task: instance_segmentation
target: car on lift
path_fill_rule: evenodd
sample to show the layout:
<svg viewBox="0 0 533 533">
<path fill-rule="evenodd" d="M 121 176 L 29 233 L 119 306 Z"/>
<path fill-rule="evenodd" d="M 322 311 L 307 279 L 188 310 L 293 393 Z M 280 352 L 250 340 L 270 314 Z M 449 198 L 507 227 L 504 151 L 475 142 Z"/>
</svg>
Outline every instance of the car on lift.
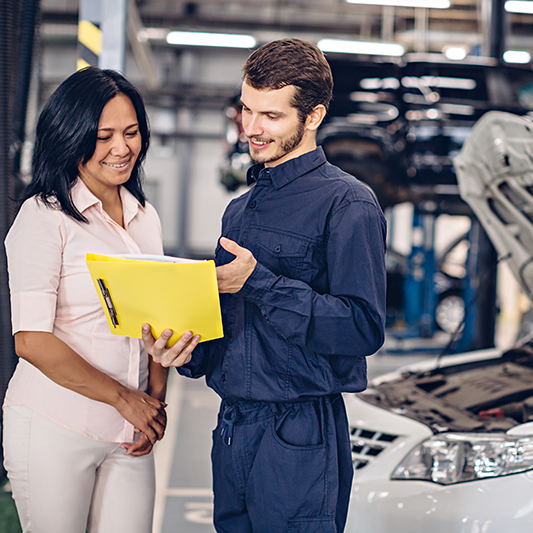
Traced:
<svg viewBox="0 0 533 533">
<path fill-rule="evenodd" d="M 428 533 L 530 533 L 533 528 L 533 334 L 529 332 L 510 350 L 491 349 L 425 360 L 372 380 L 364 393 L 345 395 L 349 421 L 355 474 L 346 533 Z M 507 261 L 526 295 L 533 300 L 533 125 L 530 120 L 505 113 L 492 112 L 485 115 L 476 125 L 455 161 L 461 196 L 472 209 L 493 243 L 501 259 Z"/>
<path fill-rule="evenodd" d="M 498 64 L 494 59 L 480 58 L 460 62 L 443 60 L 441 55 L 407 55 L 401 62 L 361 62 L 345 59 L 329 58 L 335 83 L 334 96 L 328 116 L 318 133 L 318 141 L 322 146 L 329 161 L 365 182 L 373 189 L 384 208 L 406 201 L 414 203 L 429 200 L 437 202 L 441 212 L 453 213 L 463 205 L 459 198 L 453 160 L 458 154 L 472 127 L 486 111 L 497 110 L 519 115 L 533 114 L 533 72 L 529 68 Z"/>
</svg>

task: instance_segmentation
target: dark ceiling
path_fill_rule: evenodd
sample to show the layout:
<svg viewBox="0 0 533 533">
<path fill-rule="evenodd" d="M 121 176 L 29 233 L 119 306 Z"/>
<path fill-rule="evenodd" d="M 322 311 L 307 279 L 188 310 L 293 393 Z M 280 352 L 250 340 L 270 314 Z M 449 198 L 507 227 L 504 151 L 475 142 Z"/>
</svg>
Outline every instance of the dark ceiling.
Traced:
<svg viewBox="0 0 533 533">
<path fill-rule="evenodd" d="M 326 37 L 399 42 L 409 52 L 441 52 L 444 46 L 461 45 L 477 55 L 488 55 L 491 34 L 490 19 L 493 4 L 503 3 L 496 0 L 452 0 L 449 9 L 432 9 L 348 4 L 345 0 L 138 0 L 133 2 L 137 7 L 144 27 L 180 30 L 200 30 L 253 33 L 259 43 L 283 36 L 291 35 L 314 40 Z M 59 31 L 57 27 L 76 25 L 78 16 L 78 0 L 42 0 L 43 21 L 47 32 Z M 508 47 L 524 49 L 533 52 L 533 15 L 508 14 L 504 15 Z"/>
</svg>

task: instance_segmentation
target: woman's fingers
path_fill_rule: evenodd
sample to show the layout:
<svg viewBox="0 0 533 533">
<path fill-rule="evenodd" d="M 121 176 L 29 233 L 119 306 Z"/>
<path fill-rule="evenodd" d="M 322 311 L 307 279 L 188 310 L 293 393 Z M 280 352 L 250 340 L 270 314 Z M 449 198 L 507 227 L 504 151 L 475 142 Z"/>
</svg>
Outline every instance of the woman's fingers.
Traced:
<svg viewBox="0 0 533 533">
<path fill-rule="evenodd" d="M 142 433 L 138 440 L 131 444 L 129 443 L 123 443 L 119 446 L 124 449 L 126 455 L 130 455 L 134 457 L 138 457 L 150 453 L 153 447 L 153 445 L 144 433 Z"/>
<path fill-rule="evenodd" d="M 115 406 L 122 416 L 145 434 L 150 441 L 154 443 L 163 437 L 166 426 L 166 413 L 163 404 L 158 400 L 141 391 L 126 388 L 122 391 L 120 401 Z"/>
</svg>

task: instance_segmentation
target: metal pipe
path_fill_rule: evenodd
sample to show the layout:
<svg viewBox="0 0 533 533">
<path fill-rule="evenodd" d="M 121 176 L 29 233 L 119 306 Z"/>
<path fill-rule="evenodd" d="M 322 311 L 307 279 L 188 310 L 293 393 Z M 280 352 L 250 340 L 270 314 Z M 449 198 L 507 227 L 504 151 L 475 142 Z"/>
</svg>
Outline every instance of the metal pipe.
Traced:
<svg viewBox="0 0 533 533">
<path fill-rule="evenodd" d="M 382 20 L 381 35 L 382 41 L 387 42 L 393 42 L 394 38 L 394 28 L 395 10 L 395 6 L 383 6 L 382 15 Z"/>
<path fill-rule="evenodd" d="M 415 8 L 415 41 L 414 45 L 416 53 L 417 52 L 423 53 L 427 52 L 427 38 L 428 16 L 428 8 Z"/>
<path fill-rule="evenodd" d="M 18 46 L 18 31 L 22 8 L 22 0 L 1 0 L 0 5 L 0 77 L 1 81 L 0 86 L 0 238 L 2 243 L 12 222 L 13 208 L 11 200 L 14 190 L 12 141 L 13 143 L 13 103 L 15 98 Z M 0 252 L 0 402 L 4 398 L 8 382 L 14 370 L 16 358 L 11 330 L 10 304 L 6 255 L 2 245 Z M 5 472 L 0 461 L 0 481 L 4 478 Z M 0 448 L 0 460 L 3 453 Z M 0 409 L 0 422 L 2 417 L 2 413 Z"/>
<path fill-rule="evenodd" d="M 17 63 L 16 84 L 13 111 L 13 129 L 14 137 L 12 146 L 13 160 L 13 167 L 12 171 L 16 188 L 19 180 L 23 145 L 26 135 L 26 120 L 32 73 L 34 62 L 35 38 L 39 27 L 40 9 L 40 0 L 23 0 L 21 15 L 18 59 Z"/>
<path fill-rule="evenodd" d="M 505 0 L 492 0 L 490 19 L 490 30 L 489 34 L 490 38 L 489 56 L 497 59 L 499 63 L 503 62 L 503 53 L 505 52 L 506 28 L 506 13 L 504 8 Z"/>
</svg>

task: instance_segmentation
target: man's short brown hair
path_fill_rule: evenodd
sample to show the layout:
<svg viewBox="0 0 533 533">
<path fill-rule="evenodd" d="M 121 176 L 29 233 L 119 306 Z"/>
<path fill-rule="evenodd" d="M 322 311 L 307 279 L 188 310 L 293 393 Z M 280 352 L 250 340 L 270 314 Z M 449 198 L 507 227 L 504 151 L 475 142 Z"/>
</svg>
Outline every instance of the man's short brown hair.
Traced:
<svg viewBox="0 0 533 533">
<path fill-rule="evenodd" d="M 270 42 L 262 46 L 251 54 L 243 68 L 243 81 L 258 90 L 276 90 L 292 85 L 296 88 L 292 104 L 298 111 L 302 123 L 315 107 L 320 104 L 324 105 L 327 111 L 332 97 L 333 81 L 330 67 L 323 53 L 315 44 L 298 39 L 288 38 Z"/>
</svg>

